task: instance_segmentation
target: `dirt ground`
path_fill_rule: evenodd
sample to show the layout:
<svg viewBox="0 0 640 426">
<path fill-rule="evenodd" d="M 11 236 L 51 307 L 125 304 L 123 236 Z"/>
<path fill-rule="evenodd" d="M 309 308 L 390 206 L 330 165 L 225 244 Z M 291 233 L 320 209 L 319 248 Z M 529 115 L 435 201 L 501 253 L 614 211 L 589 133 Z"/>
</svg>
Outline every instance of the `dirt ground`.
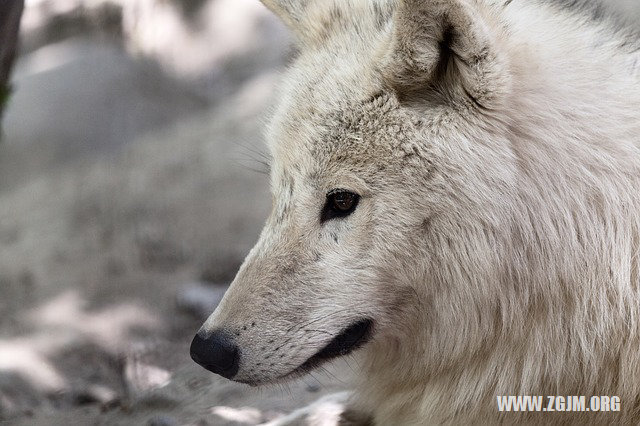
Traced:
<svg viewBox="0 0 640 426">
<path fill-rule="evenodd" d="M 226 52 L 188 69 L 175 66 L 176 56 L 122 36 L 126 28 L 105 28 L 94 23 L 96 12 L 73 5 L 56 9 L 60 2 L 41 0 L 27 11 L 22 53 L 14 73 L 14 92 L 3 123 L 0 157 L 0 422 L 15 425 L 232 425 L 265 423 L 331 392 L 344 389 L 350 367 L 342 365 L 283 387 L 253 389 L 212 375 L 191 361 L 188 351 L 191 338 L 218 301 L 243 258 L 257 238 L 270 204 L 261 132 L 278 76 L 289 55 L 287 32 L 260 7 L 244 5 L 253 24 L 245 27 L 246 46 L 237 53 Z M 36 26 L 36 7 L 44 5 L 50 14 Z M 212 31 L 214 40 L 224 39 L 226 33 Z"/>
</svg>

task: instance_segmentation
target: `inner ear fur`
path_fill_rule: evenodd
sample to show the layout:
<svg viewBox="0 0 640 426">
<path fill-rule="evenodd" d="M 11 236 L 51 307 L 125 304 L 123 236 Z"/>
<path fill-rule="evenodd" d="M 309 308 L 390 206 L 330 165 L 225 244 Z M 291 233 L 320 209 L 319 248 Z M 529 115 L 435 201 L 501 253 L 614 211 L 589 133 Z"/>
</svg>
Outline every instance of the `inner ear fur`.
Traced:
<svg viewBox="0 0 640 426">
<path fill-rule="evenodd" d="M 399 0 L 393 19 L 392 37 L 382 65 L 383 76 L 390 86 L 397 92 L 400 99 L 415 103 L 425 97 L 436 98 L 442 102 L 447 102 L 471 104 L 482 109 L 494 109 L 503 98 L 510 85 L 504 56 L 500 51 L 488 22 L 484 18 L 479 5 L 468 0 Z"/>
</svg>

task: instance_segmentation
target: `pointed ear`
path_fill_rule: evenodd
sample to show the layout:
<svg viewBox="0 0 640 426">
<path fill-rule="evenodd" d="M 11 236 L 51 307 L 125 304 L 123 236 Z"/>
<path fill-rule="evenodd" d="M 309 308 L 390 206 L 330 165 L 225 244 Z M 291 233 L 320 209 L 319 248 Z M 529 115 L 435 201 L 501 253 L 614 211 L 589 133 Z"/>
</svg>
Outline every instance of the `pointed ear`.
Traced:
<svg viewBox="0 0 640 426">
<path fill-rule="evenodd" d="M 342 17 L 340 6 L 346 0 L 261 0 L 264 5 L 278 16 L 296 35 L 299 41 L 305 44 L 314 44 L 320 41 L 330 33 L 332 29 Z"/>
<path fill-rule="evenodd" d="M 302 25 L 304 20 L 305 12 L 311 0 L 261 0 L 263 4 L 275 14 L 282 19 L 289 28 L 298 33 L 302 31 Z"/>
<path fill-rule="evenodd" d="M 510 86 L 507 65 L 489 23 L 485 19 L 479 5 L 473 0 L 398 0 L 394 18 L 391 42 L 383 60 L 382 71 L 386 80 L 397 92 L 400 98 L 412 102 L 418 102 L 426 97 L 459 105 L 461 101 L 485 109 L 492 109 L 498 106 Z"/>
</svg>

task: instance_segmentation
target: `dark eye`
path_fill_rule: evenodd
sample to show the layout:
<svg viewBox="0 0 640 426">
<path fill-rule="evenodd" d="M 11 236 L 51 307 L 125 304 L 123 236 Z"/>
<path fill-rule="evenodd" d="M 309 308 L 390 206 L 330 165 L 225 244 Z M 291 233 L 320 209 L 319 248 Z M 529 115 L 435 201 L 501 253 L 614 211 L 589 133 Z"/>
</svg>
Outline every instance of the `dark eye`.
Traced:
<svg viewBox="0 0 640 426">
<path fill-rule="evenodd" d="M 349 191 L 340 189 L 338 190 L 333 190 L 327 194 L 326 201 L 321 214 L 321 223 L 334 218 L 345 217 L 351 214 L 355 209 L 359 201 L 359 195 Z"/>
</svg>

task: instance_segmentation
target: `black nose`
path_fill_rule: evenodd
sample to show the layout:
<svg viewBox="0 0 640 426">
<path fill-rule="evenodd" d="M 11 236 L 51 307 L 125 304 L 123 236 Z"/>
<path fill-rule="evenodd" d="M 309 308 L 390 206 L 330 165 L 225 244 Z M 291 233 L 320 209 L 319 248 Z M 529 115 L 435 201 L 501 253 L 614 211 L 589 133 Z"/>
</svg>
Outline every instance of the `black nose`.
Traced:
<svg viewBox="0 0 640 426">
<path fill-rule="evenodd" d="M 233 378 L 236 374 L 238 370 L 240 357 L 238 348 L 233 342 L 230 336 L 224 332 L 218 330 L 208 334 L 201 331 L 196 334 L 190 346 L 190 355 L 194 361 L 208 370 L 229 379 Z"/>
</svg>

